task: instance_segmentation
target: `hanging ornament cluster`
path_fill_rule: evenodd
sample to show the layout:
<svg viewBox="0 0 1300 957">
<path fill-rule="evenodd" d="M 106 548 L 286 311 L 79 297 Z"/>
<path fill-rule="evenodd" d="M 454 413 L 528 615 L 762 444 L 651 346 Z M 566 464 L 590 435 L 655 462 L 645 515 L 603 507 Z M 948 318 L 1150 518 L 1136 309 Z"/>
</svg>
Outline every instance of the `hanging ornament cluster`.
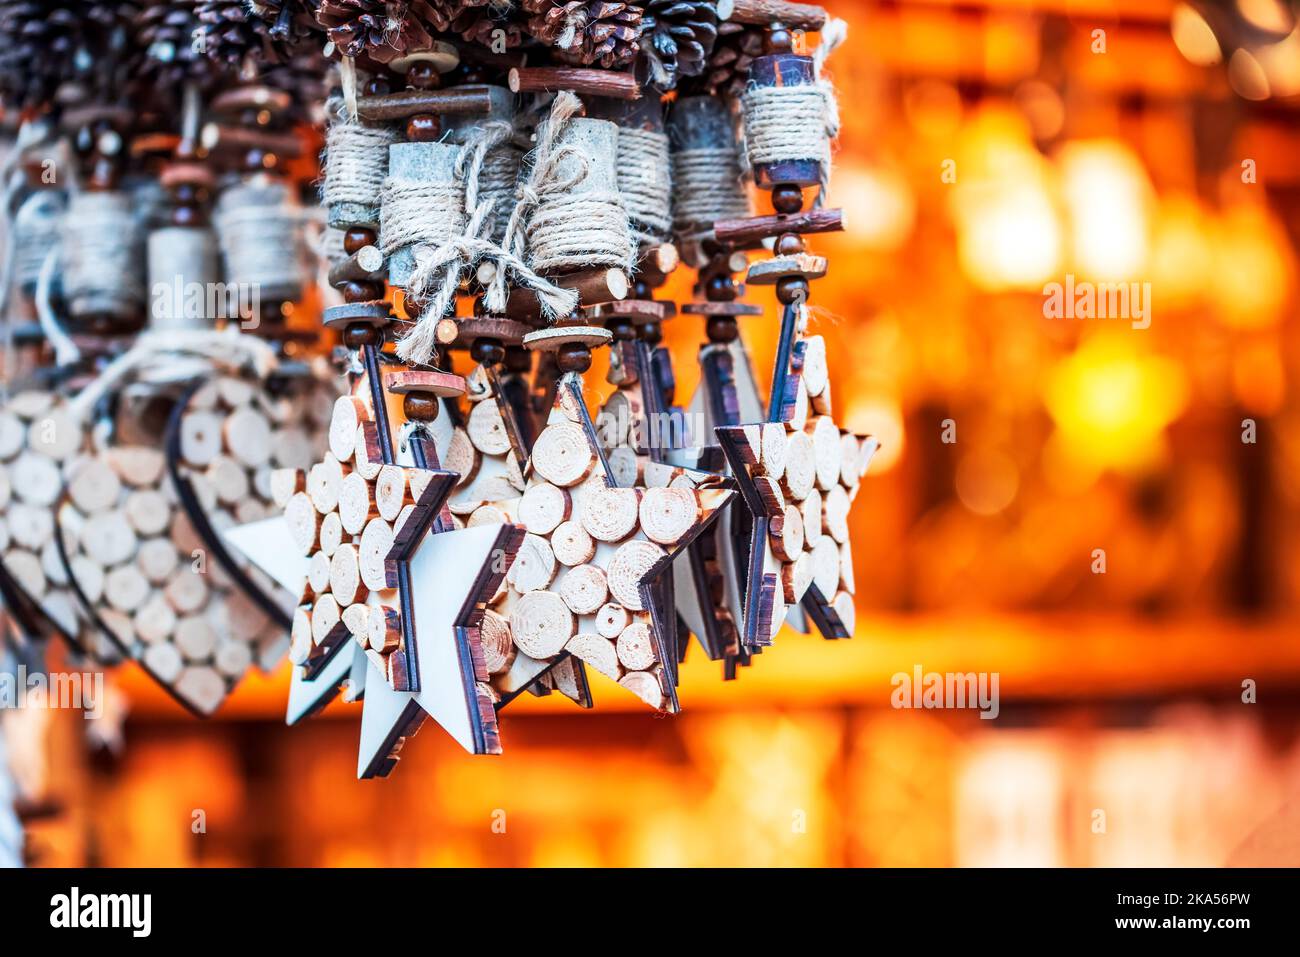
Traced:
<svg viewBox="0 0 1300 957">
<path fill-rule="evenodd" d="M 8 228 L 23 237 L 7 319 L 25 332 L 45 387 L 20 391 L 0 413 L 0 459 L 10 476 L 41 470 L 41 482 L 14 481 L 0 585 L 27 628 L 68 638 L 87 655 L 132 657 L 196 712 L 211 713 L 252 663 L 270 669 L 286 651 L 292 668 L 287 720 L 302 721 L 336 698 L 362 702 L 359 776 L 390 774 L 406 740 L 429 716 L 471 753 L 501 752 L 500 712 L 520 694 L 558 694 L 592 708 L 589 667 L 658 712 L 678 712 L 678 670 L 692 636 L 732 679 L 788 625 L 849 638 L 855 621 L 848 512 L 876 445 L 836 425 L 825 344 L 810 328 L 810 292 L 829 264 L 807 246 L 808 235 L 843 228 L 828 191 L 838 114 L 824 63 L 844 32 L 821 8 L 782 0 L 408 0 L 265 0 L 245 3 L 154 0 L 116 13 L 118 42 L 91 50 L 84 5 L 32 32 L 29 54 L 0 56 L 0 91 L 20 116 Z M 698 391 L 679 398 L 663 325 L 701 317 Z M 742 327 L 772 321 L 780 332 L 769 392 L 752 369 Z M 228 310 L 151 294 L 174 279 L 186 287 L 248 289 L 258 294 Z M 74 159 L 78 189 L 41 181 L 39 159 L 56 146 Z M 0 6 L 0 33 L 26 38 L 27 3 Z M 24 69 L 40 46 L 73 53 L 40 78 Z M 669 275 L 694 270 L 691 302 L 661 298 Z M 609 358 L 604 402 L 587 380 L 596 350 Z M 744 300 L 752 285 L 773 285 L 780 315 Z M 315 288 L 303 263 L 309 246 L 321 262 Z M 754 215 L 755 194 L 768 193 L 774 213 Z M 114 80 L 96 89 L 83 80 L 97 69 Z"/>
</svg>

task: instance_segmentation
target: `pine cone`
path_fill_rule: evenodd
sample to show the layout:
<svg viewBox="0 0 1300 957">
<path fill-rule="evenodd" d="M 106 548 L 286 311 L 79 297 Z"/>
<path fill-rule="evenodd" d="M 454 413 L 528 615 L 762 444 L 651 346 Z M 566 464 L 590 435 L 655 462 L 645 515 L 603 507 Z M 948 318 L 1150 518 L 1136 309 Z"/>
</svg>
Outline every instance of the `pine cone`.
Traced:
<svg viewBox="0 0 1300 957">
<path fill-rule="evenodd" d="M 219 73 L 213 62 L 201 52 L 203 25 L 198 18 L 194 0 L 152 0 L 137 16 L 135 22 L 135 45 L 140 53 L 135 70 L 137 77 L 146 84 L 173 89 L 191 81 L 205 86 Z"/>
<path fill-rule="evenodd" d="M 268 25 L 270 36 L 280 43 L 293 43 L 321 29 L 316 19 L 316 11 L 319 6 L 319 0 L 248 0 L 247 6 L 251 15 Z"/>
<path fill-rule="evenodd" d="M 250 58 L 261 63 L 280 63 L 287 57 L 287 50 L 270 35 L 270 25 L 250 12 L 242 0 L 199 0 L 195 6 L 195 13 L 201 25 L 196 41 L 200 51 L 210 59 L 237 68 Z"/>
<path fill-rule="evenodd" d="M 633 61 L 638 53 L 642 11 L 639 7 L 603 0 L 523 0 L 523 9 L 531 15 L 527 22 L 527 30 L 538 40 L 557 49 L 561 58 L 585 65 L 596 64 L 608 68 L 623 66 Z"/>
<path fill-rule="evenodd" d="M 423 0 L 322 0 L 315 16 L 340 52 L 348 56 L 366 56 L 380 63 L 387 63 L 409 51 L 429 48 L 433 39 L 424 25 L 439 15 Z"/>
<path fill-rule="evenodd" d="M 521 46 L 527 38 L 521 24 L 510 18 L 512 10 L 508 7 L 501 8 L 494 5 L 485 9 L 480 6 L 467 7 L 448 23 L 447 32 L 458 34 L 465 40 L 491 49 L 500 45 L 510 50 Z"/>
<path fill-rule="evenodd" d="M 763 53 L 763 31 L 759 27 L 724 21 L 719 27 L 717 40 L 713 50 L 707 61 L 707 68 L 699 78 L 691 83 L 692 92 L 706 92 L 712 95 L 721 95 L 738 98 L 747 86 L 752 61 Z"/>
<path fill-rule="evenodd" d="M 0 96 L 7 103 L 20 108 L 48 102 L 60 85 L 75 75 L 75 54 L 84 40 L 83 4 L 74 2 L 59 3 L 51 11 L 48 4 L 23 0 L 0 1 Z"/>
<path fill-rule="evenodd" d="M 674 86 L 679 75 L 687 77 L 698 75 L 704 71 L 708 57 L 712 53 L 719 31 L 715 0 L 647 0 L 642 16 L 640 42 L 642 55 L 649 66 L 650 77 L 664 89 Z"/>
</svg>

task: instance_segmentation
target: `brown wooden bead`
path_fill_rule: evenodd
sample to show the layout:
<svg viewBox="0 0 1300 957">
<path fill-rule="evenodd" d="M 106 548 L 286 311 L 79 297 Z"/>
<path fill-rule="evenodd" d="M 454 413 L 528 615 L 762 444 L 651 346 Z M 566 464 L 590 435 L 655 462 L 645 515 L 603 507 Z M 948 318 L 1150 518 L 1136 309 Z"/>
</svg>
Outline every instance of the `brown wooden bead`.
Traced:
<svg viewBox="0 0 1300 957">
<path fill-rule="evenodd" d="M 405 79 L 408 87 L 418 90 L 435 90 L 441 86 L 441 76 L 437 69 L 435 64 L 427 60 L 418 60 L 410 65 L 405 74 Z"/>
<path fill-rule="evenodd" d="M 526 373 L 532 370 L 532 356 L 527 350 L 520 346 L 511 346 L 506 348 L 505 361 L 505 366 L 508 371 L 518 373 Z"/>
<path fill-rule="evenodd" d="M 585 373 L 591 367 L 592 359 L 590 348 L 583 343 L 570 343 L 560 347 L 556 354 L 556 364 L 561 372 L 568 372 Z"/>
<path fill-rule="evenodd" d="M 382 329 L 367 323 L 353 323 L 345 328 L 343 336 L 345 346 L 351 349 L 357 349 L 369 345 L 382 345 L 384 337 Z"/>
<path fill-rule="evenodd" d="M 739 334 L 738 324 L 733 316 L 709 316 L 706 325 L 706 333 L 710 341 L 714 343 L 729 343 L 736 340 Z"/>
<path fill-rule="evenodd" d="M 428 393 L 410 392 L 403 397 L 403 408 L 407 419 L 415 421 L 428 422 L 435 420 L 439 413 L 439 403 L 437 397 Z"/>
<path fill-rule="evenodd" d="M 435 142 L 442 136 L 442 125 L 438 117 L 426 114 L 412 116 L 409 120 L 406 127 L 406 138 L 412 142 Z"/>
<path fill-rule="evenodd" d="M 647 322 L 641 328 L 641 338 L 652 346 L 659 344 L 662 340 L 662 324 L 658 322 Z"/>
<path fill-rule="evenodd" d="M 634 341 L 637 336 L 637 328 L 627 317 L 614 317 L 605 325 L 617 341 Z"/>
<path fill-rule="evenodd" d="M 484 337 L 477 339 L 472 343 L 470 351 L 471 357 L 478 363 L 489 366 L 501 363 L 507 357 L 506 349 L 502 342 L 496 339 Z"/>
<path fill-rule="evenodd" d="M 350 255 L 354 254 L 364 247 L 375 244 L 377 238 L 375 230 L 369 227 L 359 226 L 353 226 L 345 232 L 343 240 L 344 250 Z"/>
<path fill-rule="evenodd" d="M 777 255 L 793 255 L 804 251 L 805 245 L 803 238 L 799 235 L 795 233 L 785 233 L 778 238 L 775 247 L 775 251 Z"/>
<path fill-rule="evenodd" d="M 723 301 L 729 302 L 735 300 L 737 293 L 735 284 L 730 276 L 715 276 L 708 281 L 705 292 L 707 299 L 714 302 Z"/>
<path fill-rule="evenodd" d="M 775 285 L 776 298 L 780 302 L 787 305 L 807 300 L 809 289 L 807 280 L 799 276 L 786 276 L 777 281 Z"/>
<path fill-rule="evenodd" d="M 801 210 L 803 205 L 803 196 L 801 188 L 794 184 L 785 183 L 777 185 L 772 189 L 771 198 L 773 207 L 777 213 L 786 214 L 792 214 Z"/>
<path fill-rule="evenodd" d="M 769 55 L 783 53 L 790 53 L 793 49 L 793 39 L 790 31 L 780 27 L 770 30 L 764 39 L 764 52 Z"/>
<path fill-rule="evenodd" d="M 380 282 L 364 281 L 348 281 L 338 287 L 346 302 L 361 302 L 377 300 L 383 298 L 385 290 L 384 284 Z"/>
</svg>

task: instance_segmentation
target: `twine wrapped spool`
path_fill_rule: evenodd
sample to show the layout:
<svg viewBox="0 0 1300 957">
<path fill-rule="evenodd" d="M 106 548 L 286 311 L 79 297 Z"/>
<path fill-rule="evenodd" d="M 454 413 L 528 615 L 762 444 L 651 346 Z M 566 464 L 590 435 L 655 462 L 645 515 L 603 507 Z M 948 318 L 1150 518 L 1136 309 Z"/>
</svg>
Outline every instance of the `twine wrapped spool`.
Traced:
<svg viewBox="0 0 1300 957">
<path fill-rule="evenodd" d="M 575 116 L 567 121 L 556 143 L 560 154 L 551 179 L 565 188 L 539 189 L 539 200 L 528 221 L 527 231 L 529 267 L 542 274 L 561 274 L 595 266 L 617 267 L 631 272 L 636 249 L 617 181 L 618 128 L 613 122 Z"/>
<path fill-rule="evenodd" d="M 680 99 L 673 105 L 668 124 L 672 152 L 674 187 L 673 223 L 678 238 L 684 242 L 710 232 L 715 221 L 750 216 L 752 209 L 749 192 L 745 184 L 732 114 L 723 100 L 708 96 L 695 96 Z"/>
<path fill-rule="evenodd" d="M 638 247 L 658 245 L 668 239 L 671 231 L 671 209 L 672 183 L 668 136 L 665 130 L 662 106 L 657 97 L 643 96 L 633 101 L 598 99 L 592 106 L 592 115 L 611 120 L 618 125 L 617 182 Z"/>
<path fill-rule="evenodd" d="M 385 182 L 380 217 L 380 248 L 387 258 L 390 284 L 406 289 L 416 268 L 415 252 L 417 247 L 439 248 L 464 233 L 466 224 L 463 189 L 454 172 L 459 149 L 447 143 L 421 142 L 393 143 L 389 150 L 389 176 Z"/>
<path fill-rule="evenodd" d="M 145 302 L 145 291 L 141 233 L 130 195 L 115 191 L 76 192 L 71 198 L 63 226 L 63 292 L 73 321 L 133 324 L 137 322 Z"/>
<path fill-rule="evenodd" d="M 509 137 L 486 150 L 480 170 L 477 183 L 477 203 L 492 203 L 484 236 L 498 245 L 503 239 L 515 198 L 515 192 L 522 162 L 523 153 Z M 450 114 L 445 118 L 450 141 L 460 144 L 472 143 L 476 135 L 494 123 L 513 123 L 515 108 L 515 95 L 507 87 L 489 86 L 468 88 L 487 91 L 490 103 L 488 115 Z"/>
<path fill-rule="evenodd" d="M 52 249 L 59 243 L 67 203 L 65 194 L 59 190 L 43 189 L 35 192 L 25 199 L 15 215 L 10 239 L 13 245 L 14 267 L 14 279 L 24 294 L 30 296 L 34 293 L 43 263 Z"/>
<path fill-rule="evenodd" d="M 373 127 L 350 121 L 341 115 L 341 104 L 331 103 L 331 113 L 335 118 L 328 129 L 321 199 L 328 209 L 328 225 L 345 229 L 354 226 L 377 226 L 379 222 L 381 192 L 389 166 L 389 148 L 399 138 L 398 131 L 389 127 Z"/>
<path fill-rule="evenodd" d="M 241 290 L 255 290 L 263 302 L 283 302 L 297 300 L 302 292 L 302 275 L 299 225 L 301 218 L 299 204 L 289 184 L 279 180 L 263 177 L 256 177 L 223 190 L 217 202 L 214 219 L 225 267 L 226 281 Z"/>
<path fill-rule="evenodd" d="M 750 84 L 741 99 L 744 121 L 746 148 L 756 184 L 765 190 L 784 183 L 807 187 L 819 184 L 829 170 L 830 148 L 828 129 L 831 100 L 829 88 L 818 80 L 813 58 L 792 53 L 782 53 L 758 57 L 751 64 Z"/>
<path fill-rule="evenodd" d="M 209 308 L 210 292 L 220 280 L 220 264 L 216 237 L 210 229 L 188 226 L 172 226 L 152 231 L 148 241 L 148 268 L 151 303 L 151 329 L 158 330 L 201 329 L 210 327 L 214 318 Z"/>
</svg>

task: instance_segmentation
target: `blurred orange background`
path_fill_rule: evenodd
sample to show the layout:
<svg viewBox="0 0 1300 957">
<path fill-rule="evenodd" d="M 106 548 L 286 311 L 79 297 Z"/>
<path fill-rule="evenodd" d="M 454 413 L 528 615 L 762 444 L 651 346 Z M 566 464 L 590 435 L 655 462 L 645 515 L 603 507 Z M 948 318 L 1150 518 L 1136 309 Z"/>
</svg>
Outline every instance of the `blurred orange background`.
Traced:
<svg viewBox="0 0 1300 957">
<path fill-rule="evenodd" d="M 831 643 L 789 631 L 732 683 L 693 647 L 683 670 L 680 717 L 656 719 L 593 672 L 596 711 L 580 712 L 559 696 L 518 701 L 503 712 L 504 757 L 470 758 L 429 722 L 387 782 L 354 781 L 359 708 L 340 705 L 298 729 L 281 724 L 288 671 L 246 681 L 215 720 L 195 722 L 130 669 L 114 679 L 129 705 L 123 749 L 85 755 L 81 719 L 56 712 L 48 792 L 61 812 L 31 825 L 37 863 L 127 865 L 1199 865 L 1300 862 L 1255 834 L 1300 790 L 1300 649 L 1294 612 L 1300 595 L 1300 323 L 1296 323 L 1300 203 L 1300 30 L 1287 3 L 1250 0 L 1201 5 L 1152 0 L 835 0 L 830 9 L 849 23 L 849 40 L 830 61 L 844 120 L 829 204 L 844 207 L 848 231 L 811 240 L 832 259 L 829 276 L 813 286 L 814 330 L 826 337 L 840 423 L 883 441 L 852 514 L 859 610 L 854 640 Z M 999 673 L 1002 712 L 893 710 L 890 676 L 923 670 Z M 1122 319 L 1045 318 L 1044 284 L 1079 280 L 1151 284 L 1150 328 Z M 694 389 L 702 324 L 686 315 L 669 324 L 681 402 Z M 743 327 L 763 380 L 769 375 L 777 325 L 770 314 Z M 1243 703 L 1243 682 L 1254 682 L 1258 703 Z M 685 301 L 689 278 L 671 287 Z"/>
</svg>

